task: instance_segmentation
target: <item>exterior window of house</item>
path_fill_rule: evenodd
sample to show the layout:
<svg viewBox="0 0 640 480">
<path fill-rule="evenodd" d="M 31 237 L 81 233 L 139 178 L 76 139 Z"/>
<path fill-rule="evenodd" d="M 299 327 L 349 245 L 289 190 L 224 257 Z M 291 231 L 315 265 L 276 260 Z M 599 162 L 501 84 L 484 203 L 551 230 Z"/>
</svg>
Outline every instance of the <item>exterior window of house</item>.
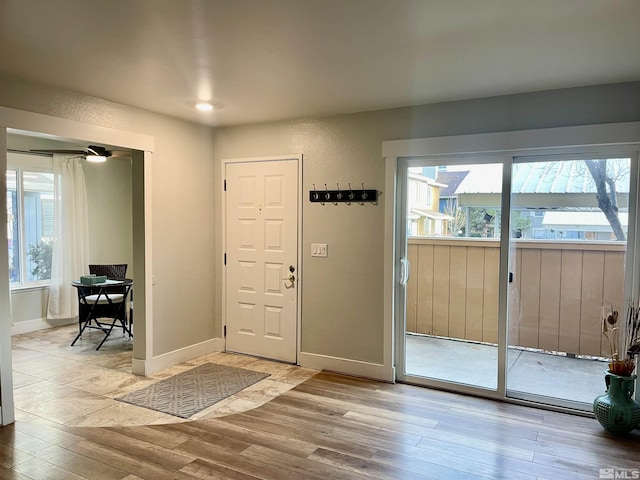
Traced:
<svg viewBox="0 0 640 480">
<path fill-rule="evenodd" d="M 546 237 L 546 230 L 543 228 L 534 228 L 533 231 L 532 237 L 535 239 L 545 239 Z"/>
<path fill-rule="evenodd" d="M 7 170 L 7 222 L 9 270 L 11 286 L 16 287 L 47 283 L 51 275 L 51 254 L 54 231 L 54 174 L 50 171 L 38 171 L 34 169 L 24 170 L 18 168 Z"/>
<path fill-rule="evenodd" d="M 432 205 L 433 202 L 432 187 L 426 184 L 424 185 L 425 191 L 425 202 L 430 208 L 434 205 Z"/>
</svg>

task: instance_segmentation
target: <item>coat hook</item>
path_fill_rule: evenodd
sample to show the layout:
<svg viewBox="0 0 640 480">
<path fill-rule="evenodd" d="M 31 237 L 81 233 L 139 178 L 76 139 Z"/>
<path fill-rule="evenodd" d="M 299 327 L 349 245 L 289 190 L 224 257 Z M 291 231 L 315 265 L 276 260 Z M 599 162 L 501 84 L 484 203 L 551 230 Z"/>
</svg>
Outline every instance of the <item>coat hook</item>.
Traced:
<svg viewBox="0 0 640 480">
<path fill-rule="evenodd" d="M 368 196 L 367 193 L 364 188 L 364 183 L 362 183 L 362 200 L 366 200 Z"/>
<path fill-rule="evenodd" d="M 355 199 L 355 195 L 353 191 L 352 190 L 351 183 L 349 183 L 349 200 L 353 200 Z"/>
<path fill-rule="evenodd" d="M 343 196 L 342 192 L 340 190 L 339 183 L 337 183 L 337 191 L 336 198 L 339 200 L 341 200 Z"/>
<path fill-rule="evenodd" d="M 325 199 L 328 200 L 330 199 L 330 194 L 327 187 L 327 185 L 325 182 Z"/>
<path fill-rule="evenodd" d="M 314 200 L 318 200 L 319 198 L 319 196 L 316 190 L 316 187 L 314 183 L 313 185 L 313 189 L 314 193 L 313 194 L 313 198 Z"/>
</svg>

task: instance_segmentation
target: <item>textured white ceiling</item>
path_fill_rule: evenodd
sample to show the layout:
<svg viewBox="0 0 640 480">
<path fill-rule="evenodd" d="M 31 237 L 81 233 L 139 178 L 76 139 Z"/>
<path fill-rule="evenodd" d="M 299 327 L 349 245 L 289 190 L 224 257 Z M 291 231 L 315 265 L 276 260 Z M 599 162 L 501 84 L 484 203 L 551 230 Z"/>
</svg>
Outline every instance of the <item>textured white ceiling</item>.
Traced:
<svg viewBox="0 0 640 480">
<path fill-rule="evenodd" d="M 595 84 L 640 80 L 640 0 L 180 0 L 0 0 L 0 71 L 109 100 L 211 125 L 229 125 L 380 109 L 392 107 Z M 197 112 L 192 105 L 200 99 L 214 101 L 220 108 L 211 113 Z"/>
</svg>

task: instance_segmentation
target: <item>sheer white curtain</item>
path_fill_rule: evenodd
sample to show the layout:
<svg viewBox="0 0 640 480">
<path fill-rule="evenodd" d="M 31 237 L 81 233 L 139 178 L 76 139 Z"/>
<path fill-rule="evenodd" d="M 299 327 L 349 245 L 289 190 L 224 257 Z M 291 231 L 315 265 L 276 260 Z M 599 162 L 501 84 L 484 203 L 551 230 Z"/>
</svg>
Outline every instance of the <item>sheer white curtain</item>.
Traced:
<svg viewBox="0 0 640 480">
<path fill-rule="evenodd" d="M 55 235 L 52 258 L 51 280 L 47 313 L 47 319 L 61 319 L 72 318 L 78 315 L 77 295 L 75 288 L 71 286 L 71 282 L 87 272 L 89 260 L 89 236 L 86 189 L 81 159 L 62 155 L 54 155 L 53 160 L 56 183 L 55 194 L 55 213 L 54 217 Z"/>
</svg>

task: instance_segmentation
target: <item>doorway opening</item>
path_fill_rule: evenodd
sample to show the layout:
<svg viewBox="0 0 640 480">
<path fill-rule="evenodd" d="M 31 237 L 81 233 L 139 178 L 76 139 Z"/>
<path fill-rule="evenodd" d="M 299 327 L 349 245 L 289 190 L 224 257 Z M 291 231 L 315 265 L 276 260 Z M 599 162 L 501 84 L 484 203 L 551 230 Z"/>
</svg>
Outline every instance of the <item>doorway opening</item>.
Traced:
<svg viewBox="0 0 640 480">
<path fill-rule="evenodd" d="M 134 342 L 132 367 L 135 373 L 144 373 L 146 359 L 152 355 L 151 336 L 146 333 L 151 330 L 150 317 L 151 290 L 150 285 L 151 252 L 145 249 L 145 236 L 150 234 L 149 211 L 150 205 L 145 203 L 146 195 L 150 195 L 151 185 L 144 166 L 149 164 L 154 141 L 151 137 L 81 124 L 61 119 L 7 109 L 0 108 L 3 124 L 12 127 L 1 129 L 2 165 L 7 169 L 8 134 L 35 138 L 50 141 L 78 143 L 82 144 L 87 142 L 107 146 L 117 146 L 121 149 L 128 149 L 131 153 L 131 193 L 132 199 L 131 216 L 137 220 L 132 223 L 132 274 L 137 279 L 136 292 L 136 321 L 134 325 Z M 6 279 L 0 286 L 3 297 L 2 317 L 6 320 L 0 324 L 0 403 L 1 424 L 5 425 L 14 421 L 14 413 L 11 350 L 11 317 L 9 308 L 11 292 L 8 273 Z M 8 251 L 2 255 L 2 269 L 9 270 Z M 3 206 L 7 208 L 7 200 L 5 196 Z M 8 187 L 5 179 L 4 188 Z"/>
</svg>

